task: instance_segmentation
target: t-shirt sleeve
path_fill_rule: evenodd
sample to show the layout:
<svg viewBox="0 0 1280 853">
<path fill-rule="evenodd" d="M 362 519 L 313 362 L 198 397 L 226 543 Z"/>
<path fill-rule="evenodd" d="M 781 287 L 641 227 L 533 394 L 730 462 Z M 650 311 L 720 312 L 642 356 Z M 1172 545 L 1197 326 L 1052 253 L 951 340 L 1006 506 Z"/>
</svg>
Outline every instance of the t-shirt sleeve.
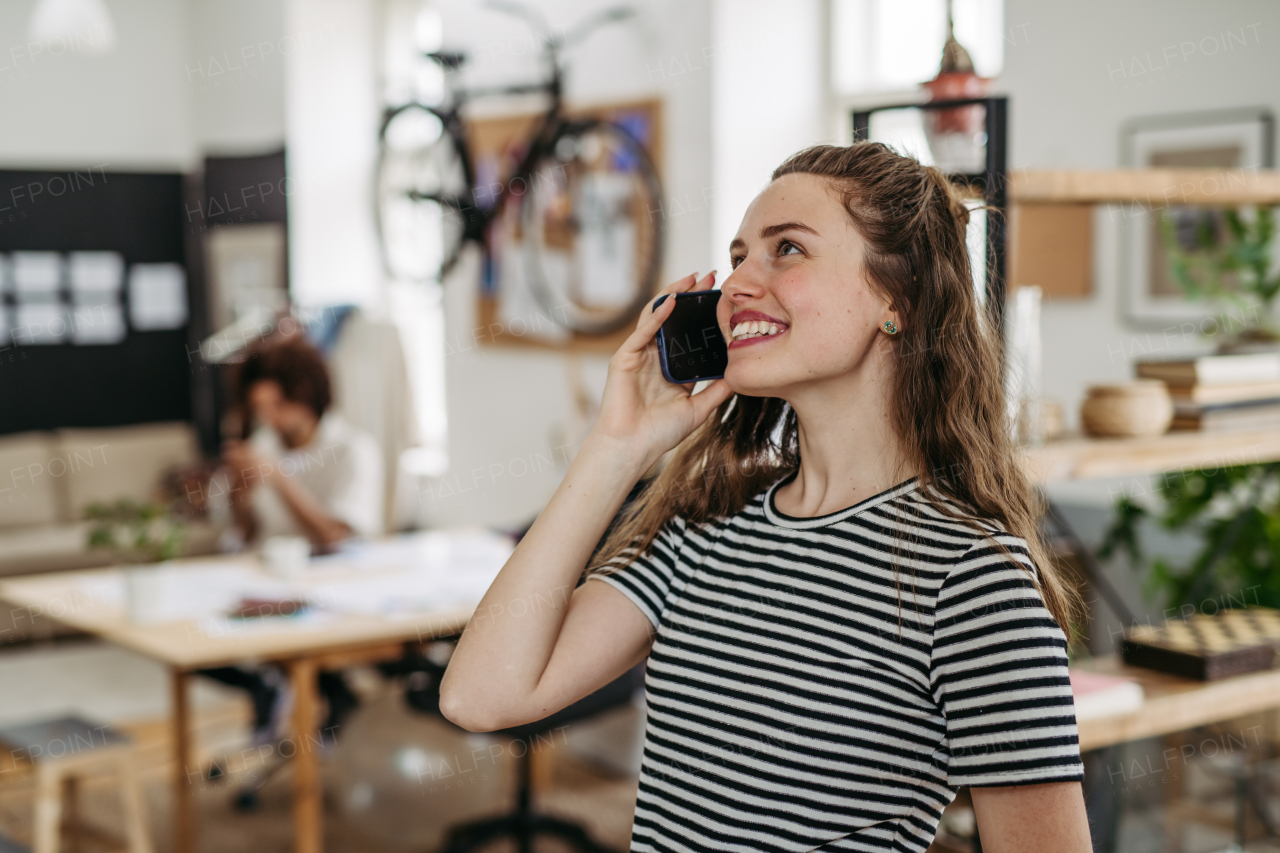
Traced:
<svg viewBox="0 0 1280 853">
<path fill-rule="evenodd" d="M 1065 636 L 1047 610 L 1026 569 L 1016 566 L 992 542 L 976 543 L 950 570 L 939 593 L 931 665 L 932 688 L 945 718 L 949 752 L 948 783 L 958 786 L 1004 786 L 1083 780 L 1083 773 L 1067 661 Z M 1032 567 L 1024 539 L 1001 535 L 1000 540 L 1025 567 Z"/>
<path fill-rule="evenodd" d="M 355 535 L 368 538 L 380 535 L 383 531 L 384 492 L 383 487 L 383 464 L 377 444 L 371 437 L 359 435 L 336 449 L 334 463 L 337 467 L 330 491 L 320 500 L 331 515 L 349 526 Z"/>
<path fill-rule="evenodd" d="M 606 565 L 610 567 L 594 572 L 588 578 L 601 580 L 613 586 L 629 598 L 650 621 L 656 632 L 673 588 L 679 584 L 679 579 L 684 573 L 680 571 L 681 549 L 685 533 L 685 522 L 677 517 L 668 522 L 658 533 L 648 549 L 637 556 L 634 549 L 628 549 Z"/>
</svg>

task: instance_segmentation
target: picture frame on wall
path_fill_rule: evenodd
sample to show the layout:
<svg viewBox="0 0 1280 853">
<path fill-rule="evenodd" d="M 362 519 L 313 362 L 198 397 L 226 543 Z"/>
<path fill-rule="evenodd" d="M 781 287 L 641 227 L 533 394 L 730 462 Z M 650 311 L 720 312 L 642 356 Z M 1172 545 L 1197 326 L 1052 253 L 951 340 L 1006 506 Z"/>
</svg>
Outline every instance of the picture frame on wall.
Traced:
<svg viewBox="0 0 1280 853">
<path fill-rule="evenodd" d="M 1142 117 L 1125 122 L 1121 131 L 1121 163 L 1128 168 L 1199 168 L 1250 169 L 1275 167 L 1274 116 L 1266 108 L 1248 108 Z M 1203 205 L 1181 205 L 1153 208 L 1135 203 L 1121 208 L 1123 259 L 1123 312 L 1132 324 L 1153 329 L 1189 322 L 1197 323 L 1225 313 L 1226 305 L 1208 300 L 1190 300 L 1172 275 L 1160 217 L 1174 216 L 1176 236 L 1190 241 L 1197 227 L 1209 226 L 1212 232 L 1224 233 L 1222 209 Z"/>
</svg>

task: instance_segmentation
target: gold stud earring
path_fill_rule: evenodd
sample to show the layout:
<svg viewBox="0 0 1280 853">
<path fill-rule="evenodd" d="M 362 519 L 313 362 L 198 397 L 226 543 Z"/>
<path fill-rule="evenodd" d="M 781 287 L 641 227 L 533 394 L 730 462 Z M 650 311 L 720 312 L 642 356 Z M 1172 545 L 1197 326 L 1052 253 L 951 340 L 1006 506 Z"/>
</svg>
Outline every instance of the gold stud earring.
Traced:
<svg viewBox="0 0 1280 853">
<path fill-rule="evenodd" d="M 891 320 L 886 320 L 883 325 L 883 330 L 888 334 L 893 335 L 898 332 L 898 326 Z"/>
</svg>

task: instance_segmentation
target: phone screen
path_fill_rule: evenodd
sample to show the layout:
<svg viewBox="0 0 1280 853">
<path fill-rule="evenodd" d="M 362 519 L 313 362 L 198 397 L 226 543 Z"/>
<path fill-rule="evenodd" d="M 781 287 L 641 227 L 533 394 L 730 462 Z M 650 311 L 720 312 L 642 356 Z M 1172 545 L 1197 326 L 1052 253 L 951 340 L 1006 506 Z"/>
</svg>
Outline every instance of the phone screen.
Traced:
<svg viewBox="0 0 1280 853">
<path fill-rule="evenodd" d="M 671 314 L 660 328 L 657 337 L 663 374 L 672 383 L 683 384 L 722 377 L 727 363 L 727 347 L 718 324 L 716 310 L 721 294 L 719 289 L 675 294 L 676 304 Z M 655 310 L 667 296 L 654 303 Z"/>
</svg>

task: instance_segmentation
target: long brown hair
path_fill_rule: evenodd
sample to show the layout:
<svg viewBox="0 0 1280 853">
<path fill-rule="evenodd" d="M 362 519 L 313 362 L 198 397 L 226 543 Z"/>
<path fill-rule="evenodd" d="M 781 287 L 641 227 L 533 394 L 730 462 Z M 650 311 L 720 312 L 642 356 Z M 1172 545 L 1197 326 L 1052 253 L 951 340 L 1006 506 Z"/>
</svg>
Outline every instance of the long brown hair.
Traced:
<svg viewBox="0 0 1280 853">
<path fill-rule="evenodd" d="M 789 174 L 809 174 L 828 179 L 866 245 L 865 266 L 870 282 L 898 311 L 902 329 L 894 337 L 893 416 L 910 471 L 918 478 L 921 495 L 940 512 L 966 521 L 989 537 L 991 522 L 1026 541 L 1036 572 L 1032 578 L 1055 621 L 1067 634 L 1080 602 L 1077 591 L 1056 572 L 1039 533 L 1042 503 L 1019 467 L 1007 430 L 998 343 L 977 307 L 965 234 L 970 214 L 959 191 L 938 171 L 877 143 L 857 143 L 846 147 L 820 145 L 796 153 L 773 172 L 773 180 Z M 799 465 L 797 415 L 782 399 L 734 395 L 676 448 L 665 467 L 626 510 L 598 552 L 595 571 L 610 571 L 631 548 L 647 549 L 663 525 L 678 515 L 691 525 L 737 514 L 753 496 Z"/>
</svg>

